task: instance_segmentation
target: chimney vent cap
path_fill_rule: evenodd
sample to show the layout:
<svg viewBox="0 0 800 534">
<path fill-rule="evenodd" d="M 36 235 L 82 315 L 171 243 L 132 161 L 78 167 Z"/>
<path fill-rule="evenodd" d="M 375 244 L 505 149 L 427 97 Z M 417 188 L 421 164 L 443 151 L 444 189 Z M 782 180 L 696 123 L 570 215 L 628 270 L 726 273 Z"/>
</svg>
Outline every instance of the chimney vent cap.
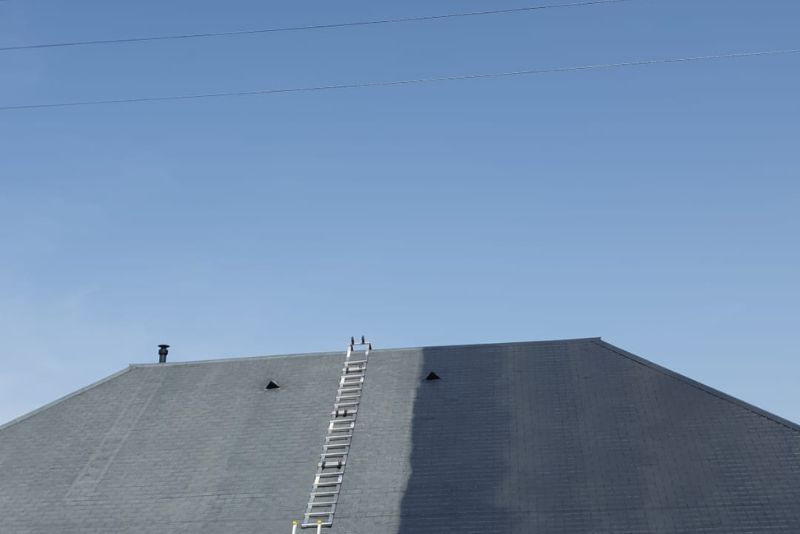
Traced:
<svg viewBox="0 0 800 534">
<path fill-rule="evenodd" d="M 159 349 L 158 353 L 159 357 L 159 363 L 165 363 L 168 353 L 168 349 L 171 345 L 164 344 L 160 344 L 158 345 Z"/>
</svg>

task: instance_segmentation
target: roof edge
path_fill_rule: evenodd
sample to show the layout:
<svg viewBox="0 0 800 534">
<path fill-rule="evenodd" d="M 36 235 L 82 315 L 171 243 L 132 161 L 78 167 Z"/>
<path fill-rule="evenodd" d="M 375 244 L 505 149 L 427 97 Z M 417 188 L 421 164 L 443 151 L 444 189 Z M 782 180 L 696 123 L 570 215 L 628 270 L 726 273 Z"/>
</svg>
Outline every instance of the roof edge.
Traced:
<svg viewBox="0 0 800 534">
<path fill-rule="evenodd" d="M 285 358 L 331 356 L 340 356 L 346 351 L 342 350 L 287 354 L 247 356 L 224 358 L 214 358 L 203 360 L 192 360 L 160 363 L 156 362 L 146 363 L 132 363 L 129 367 L 162 367 L 219 363 Z M 485 343 L 450 345 L 438 345 L 388 348 L 376 348 L 370 352 L 377 353 L 388 351 L 423 350 L 437 348 L 451 348 L 458 349 L 491 346 L 504 346 L 524 344 L 542 344 L 564 342 L 592 342 L 601 340 L 601 337 L 587 337 L 585 338 L 576 338 L 544 340 Z"/>
<path fill-rule="evenodd" d="M 661 366 L 653 362 L 629 352 L 598 338 L 592 342 L 608 350 L 639 364 L 650 368 L 655 371 L 680 381 L 688 385 L 720 399 L 735 405 L 748 411 L 794 431 L 800 432 L 800 425 L 721 391 L 676 372 Z"/>
<path fill-rule="evenodd" d="M 584 338 L 572 338 L 562 339 L 538 340 L 486 343 L 465 344 L 453 345 L 440 345 L 387 349 L 385 350 L 420 350 L 438 348 L 453 348 L 457 349 L 464 348 L 495 346 L 526 345 L 557 343 L 570 343 L 593 342 L 601 341 L 601 337 L 588 337 Z"/>
<path fill-rule="evenodd" d="M 20 416 L 6 423 L 0 425 L 0 432 L 10 427 L 28 419 L 73 397 L 74 397 L 114 379 L 130 371 L 134 366 L 130 365 L 123 369 L 105 377 L 97 381 L 65 395 L 53 401 Z"/>
<path fill-rule="evenodd" d="M 342 355 L 345 351 L 344 349 L 340 351 L 330 351 L 303 353 L 287 354 L 244 356 L 224 358 L 214 358 L 202 360 L 196 360 L 178 361 L 159 363 L 160 362 L 142 363 L 136 363 L 130 364 L 130 367 L 135 368 L 164 367 L 194 365 L 212 363 L 218 363 L 259 360 L 266 359 L 277 359 L 286 358 L 324 356 Z"/>
</svg>

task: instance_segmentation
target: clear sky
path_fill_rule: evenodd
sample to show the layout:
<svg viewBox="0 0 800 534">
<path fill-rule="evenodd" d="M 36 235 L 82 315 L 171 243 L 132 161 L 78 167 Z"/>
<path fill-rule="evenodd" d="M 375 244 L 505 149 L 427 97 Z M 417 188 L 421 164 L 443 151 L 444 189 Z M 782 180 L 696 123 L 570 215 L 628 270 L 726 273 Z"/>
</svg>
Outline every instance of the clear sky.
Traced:
<svg viewBox="0 0 800 534">
<path fill-rule="evenodd" d="M 596 336 L 795 421 L 800 421 L 800 350 L 796 339 L 800 322 L 800 55 L 790 55 L 514 78 L 227 99 L 1 112 L 0 121 L 0 423 L 134 363 L 156 361 L 157 343 L 171 343 L 170 361 L 341 349 L 351 334 L 367 333 L 379 348 Z M 640 0 L 620 4 L 394 25 L 210 39 L 0 53 L 0 105 L 209 92 L 437 76 L 799 47 L 797 0 Z M 433 2 L 197 0 L 8 0 L 0 2 L 0 45 L 288 26 L 532 5 L 543 0 Z"/>
</svg>

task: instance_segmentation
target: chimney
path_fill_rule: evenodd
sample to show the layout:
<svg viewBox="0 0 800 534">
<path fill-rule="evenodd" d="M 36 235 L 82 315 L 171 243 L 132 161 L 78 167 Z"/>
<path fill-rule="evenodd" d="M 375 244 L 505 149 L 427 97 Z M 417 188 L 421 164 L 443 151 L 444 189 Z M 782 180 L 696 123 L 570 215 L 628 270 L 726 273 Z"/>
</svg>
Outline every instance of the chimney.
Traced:
<svg viewBox="0 0 800 534">
<path fill-rule="evenodd" d="M 168 353 L 168 348 L 171 346 L 164 344 L 158 345 L 159 347 L 158 356 L 159 354 L 159 363 L 165 363 Z"/>
</svg>

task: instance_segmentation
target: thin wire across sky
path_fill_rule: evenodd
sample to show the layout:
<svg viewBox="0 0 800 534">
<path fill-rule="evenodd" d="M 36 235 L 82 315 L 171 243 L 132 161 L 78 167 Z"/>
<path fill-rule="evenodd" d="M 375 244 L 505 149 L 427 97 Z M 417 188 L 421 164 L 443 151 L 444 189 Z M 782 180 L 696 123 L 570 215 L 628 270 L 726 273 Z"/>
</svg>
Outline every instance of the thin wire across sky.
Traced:
<svg viewBox="0 0 800 534">
<path fill-rule="evenodd" d="M 445 19 L 508 14 L 519 14 L 552 9 L 571 8 L 632 2 L 642 0 L 587 0 L 576 2 L 549 4 L 513 8 L 452 13 L 436 15 L 392 18 L 336 23 L 255 29 L 229 31 L 132 37 L 128 38 L 69 41 L 63 42 L 17 45 L 0 47 L 0 52 L 55 48 L 94 46 L 161 41 L 195 39 L 227 37 L 262 34 L 336 29 L 369 26 L 443 20 Z"/>
<path fill-rule="evenodd" d="M 595 70 L 603 70 L 694 62 L 800 54 L 800 48 L 793 49 L 755 51 L 710 55 L 654 59 L 613 63 L 557 67 L 541 69 L 527 69 L 514 71 L 443 76 L 398 80 L 364 82 L 285 88 L 279 88 L 243 91 L 177 95 L 116 99 L 63 102 L 0 106 L 0 112 L 6 111 L 89 106 L 154 102 L 168 102 L 207 99 L 274 95 L 278 94 L 389 87 L 442 82 L 553 74 Z"/>
</svg>

